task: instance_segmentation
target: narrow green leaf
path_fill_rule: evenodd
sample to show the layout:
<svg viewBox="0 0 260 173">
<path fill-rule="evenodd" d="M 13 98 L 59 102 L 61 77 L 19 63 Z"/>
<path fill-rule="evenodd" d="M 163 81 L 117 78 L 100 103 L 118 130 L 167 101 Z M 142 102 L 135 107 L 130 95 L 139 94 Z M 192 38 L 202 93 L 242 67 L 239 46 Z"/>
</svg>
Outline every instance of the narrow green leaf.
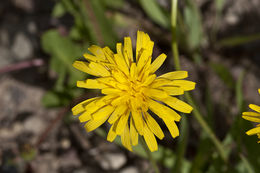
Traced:
<svg viewBox="0 0 260 173">
<path fill-rule="evenodd" d="M 187 4 L 184 9 L 184 21 L 186 25 L 187 32 L 186 33 L 187 45 L 188 45 L 190 50 L 193 51 L 199 48 L 204 37 L 203 33 L 201 17 L 200 11 L 197 5 L 194 1 L 190 0 L 188 0 L 187 3 Z"/>
<path fill-rule="evenodd" d="M 101 38 L 104 43 L 103 44 L 110 47 L 114 47 L 116 43 L 117 39 L 117 37 L 114 31 L 113 32 L 113 27 L 111 23 L 107 18 L 105 14 L 105 10 L 104 2 L 101 0 L 91 0 L 91 3 L 93 10 L 96 20 L 97 23 L 98 21 L 98 24 L 93 23 L 94 21 L 93 19 L 92 24 L 92 26 L 96 32 L 98 38 L 99 37 L 101 36 L 103 38 Z M 87 8 L 86 10 L 88 10 Z"/>
<path fill-rule="evenodd" d="M 42 100 L 42 104 L 46 107 L 56 107 L 61 106 L 61 103 L 60 98 L 58 94 L 52 91 L 47 92 L 43 97 Z"/>
<path fill-rule="evenodd" d="M 260 40 L 260 33 L 255 33 L 257 34 L 253 34 L 244 36 L 236 36 L 228 38 L 222 39 L 218 41 L 218 46 L 223 47 L 232 47 L 241 45 L 246 44 L 251 42 Z"/>
<path fill-rule="evenodd" d="M 170 28 L 170 21 L 169 16 L 164 13 L 162 9 L 159 5 L 155 0 L 139 0 L 139 2 L 141 6 L 144 10 L 147 15 L 156 23 L 160 25 L 165 28 Z"/>
</svg>

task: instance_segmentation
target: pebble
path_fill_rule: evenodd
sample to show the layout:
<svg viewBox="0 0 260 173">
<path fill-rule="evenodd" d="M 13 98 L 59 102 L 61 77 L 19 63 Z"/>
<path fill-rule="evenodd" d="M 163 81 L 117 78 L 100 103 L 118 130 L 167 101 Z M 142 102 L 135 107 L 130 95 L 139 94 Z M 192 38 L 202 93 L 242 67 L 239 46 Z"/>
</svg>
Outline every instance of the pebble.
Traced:
<svg viewBox="0 0 260 173">
<path fill-rule="evenodd" d="M 41 118 L 34 116 L 31 117 L 27 119 L 29 120 L 26 120 L 24 124 L 24 128 L 25 130 L 33 132 L 35 134 L 39 134 L 45 129 L 46 125 L 46 124 Z"/>
<path fill-rule="evenodd" d="M 118 153 L 108 153 L 103 155 L 102 160 L 100 160 L 101 167 L 106 170 L 110 169 L 114 170 L 118 170 L 120 168 L 125 164 L 127 160 L 124 154 Z"/>
<path fill-rule="evenodd" d="M 129 166 L 131 167 L 127 167 L 120 171 L 119 173 L 138 173 L 139 172 L 137 168 L 133 166 Z"/>
<path fill-rule="evenodd" d="M 33 53 L 33 47 L 31 42 L 23 33 L 19 33 L 15 36 L 14 43 L 15 44 L 13 44 L 11 49 L 12 51 L 15 55 L 18 60 L 24 60 L 31 57 Z"/>
</svg>

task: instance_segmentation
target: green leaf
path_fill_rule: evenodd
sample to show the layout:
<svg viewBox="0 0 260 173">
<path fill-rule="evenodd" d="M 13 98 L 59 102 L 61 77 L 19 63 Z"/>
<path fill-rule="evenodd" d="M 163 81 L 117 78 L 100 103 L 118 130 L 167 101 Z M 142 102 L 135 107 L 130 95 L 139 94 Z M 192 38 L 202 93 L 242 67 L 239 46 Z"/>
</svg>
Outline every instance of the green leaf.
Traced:
<svg viewBox="0 0 260 173">
<path fill-rule="evenodd" d="M 54 7 L 52 12 L 52 16 L 58 18 L 63 16 L 66 12 L 66 10 L 61 2 L 57 2 Z"/>
<path fill-rule="evenodd" d="M 108 0 L 104 0 L 106 4 L 106 6 L 114 8 L 122 8 L 124 4 L 124 0 L 112 0 L 114 1 Z"/>
<path fill-rule="evenodd" d="M 223 47 L 231 47 L 238 46 L 244 44 L 250 43 L 251 42 L 260 40 L 260 33 L 255 33 L 257 34 L 253 34 L 244 36 L 236 36 L 232 37 L 219 40 L 217 45 Z"/>
<path fill-rule="evenodd" d="M 47 92 L 43 97 L 42 100 L 42 104 L 46 107 L 56 107 L 61 106 L 61 103 L 60 98 L 58 94 L 52 91 Z"/>
<path fill-rule="evenodd" d="M 243 173 L 241 172 L 254 173 L 255 173 L 254 169 L 251 164 L 246 157 L 242 154 L 240 154 L 241 161 L 239 165 L 238 163 L 237 170 L 238 168 L 239 172 Z"/>
<path fill-rule="evenodd" d="M 169 16 L 164 13 L 162 9 L 159 5 L 155 0 L 139 0 L 139 2 L 141 6 L 144 10 L 145 12 L 153 21 L 159 25 L 160 25 L 165 28 L 170 28 L 170 21 Z"/>
<path fill-rule="evenodd" d="M 101 0 L 92 0 L 90 1 L 92 6 L 96 21 L 92 20 L 92 26 L 93 28 L 96 32 L 97 37 L 103 37 L 101 38 L 104 42 L 104 45 L 108 46 L 112 48 L 115 46 L 117 39 L 117 37 L 114 31 L 113 32 L 113 27 L 111 23 L 107 18 L 105 15 L 105 9 L 104 2 Z M 98 25 L 94 23 L 98 21 Z M 90 9 L 85 9 L 88 10 Z M 91 12 L 90 10 L 89 12 Z"/>
<path fill-rule="evenodd" d="M 82 77 L 82 73 L 80 73 L 76 70 L 74 69 L 72 65 L 75 60 L 83 55 L 83 48 L 74 43 L 67 37 L 63 37 L 55 30 L 50 30 L 48 31 L 42 35 L 42 39 L 41 41 L 44 51 L 50 54 L 52 58 L 59 59 L 54 61 L 56 65 L 51 66 L 53 67 L 56 72 L 60 72 L 61 71 L 59 68 L 60 66 L 64 66 L 69 74 L 72 75 L 78 76 L 80 78 Z"/>
<path fill-rule="evenodd" d="M 196 49 L 198 49 L 201 43 L 204 36 L 203 33 L 201 18 L 201 15 L 199 9 L 197 5 L 194 1 L 188 0 L 187 6 L 185 6 L 184 13 L 184 22 L 186 25 L 187 32 L 186 33 L 187 45 L 188 45 L 190 50 L 193 51 Z"/>
</svg>

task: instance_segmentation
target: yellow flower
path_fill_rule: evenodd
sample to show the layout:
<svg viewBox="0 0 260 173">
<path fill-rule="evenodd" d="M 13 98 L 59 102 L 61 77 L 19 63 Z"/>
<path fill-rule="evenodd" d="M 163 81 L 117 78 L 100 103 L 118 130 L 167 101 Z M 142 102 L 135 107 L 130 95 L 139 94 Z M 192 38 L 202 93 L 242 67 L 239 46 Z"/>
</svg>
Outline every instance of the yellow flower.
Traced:
<svg viewBox="0 0 260 173">
<path fill-rule="evenodd" d="M 136 53 L 136 57 L 133 56 L 132 44 L 130 37 L 124 37 L 124 46 L 120 43 L 116 44 L 117 53 L 112 52 L 108 47 L 103 48 L 93 45 L 88 50 L 94 55 L 87 54 L 83 54 L 87 61 L 77 61 L 72 65 L 77 69 L 97 77 L 94 79 L 88 79 L 84 81 L 78 81 L 76 86 L 89 89 L 101 89 L 102 96 L 89 99 L 80 103 L 71 109 L 74 115 L 81 114 L 79 117 L 80 122 L 86 122 L 85 127 L 88 132 L 92 131 L 100 126 L 107 120 L 112 125 L 107 136 L 107 140 L 111 142 L 115 139 L 117 135 L 121 136 L 122 143 L 128 150 L 132 151 L 132 146 L 138 145 L 138 135 L 143 136 L 150 150 L 155 151 L 159 148 L 155 136 L 160 139 L 164 139 L 164 134 L 160 127 L 148 110 L 154 113 L 163 120 L 170 132 L 173 138 L 179 136 L 179 131 L 175 122 L 180 121 L 181 116 L 172 109 L 185 113 L 190 113 L 193 108 L 189 105 L 173 96 L 182 95 L 186 91 L 195 89 L 195 83 L 184 79 L 189 75 L 186 71 L 176 71 L 167 73 L 157 77 L 155 73 L 163 63 L 166 58 L 166 54 L 161 54 L 152 62 L 152 55 L 154 43 L 146 33 L 139 31 L 137 32 Z"/>
<path fill-rule="evenodd" d="M 255 104 L 250 104 L 249 107 L 253 110 L 257 112 L 243 112 L 241 117 L 245 119 L 253 122 L 260 123 L 260 110 L 260 106 L 254 105 Z M 260 128 L 260 124 L 258 124 L 257 127 L 254 128 L 246 132 L 247 135 L 253 135 L 257 134 L 257 135 L 260 140 Z M 260 94 L 260 89 L 258 89 L 258 93 Z M 259 139 L 258 143 L 260 143 L 260 141 Z"/>
</svg>

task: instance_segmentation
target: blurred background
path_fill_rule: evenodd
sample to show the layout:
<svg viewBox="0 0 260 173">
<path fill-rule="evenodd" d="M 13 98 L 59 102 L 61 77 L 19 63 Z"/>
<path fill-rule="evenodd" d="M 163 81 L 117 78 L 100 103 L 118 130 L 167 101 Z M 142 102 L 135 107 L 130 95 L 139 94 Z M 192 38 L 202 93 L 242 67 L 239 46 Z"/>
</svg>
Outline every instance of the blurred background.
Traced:
<svg viewBox="0 0 260 173">
<path fill-rule="evenodd" d="M 0 160 L 0 173 L 98 173 L 102 172 L 125 173 L 154 172 L 142 148 L 136 147 L 135 152 L 130 152 L 122 147 L 118 138 L 113 144 L 106 141 L 107 125 L 103 126 L 94 132 L 87 133 L 77 119 L 70 112 L 71 107 L 82 100 L 100 94 L 96 91 L 76 88 L 76 81 L 89 77 L 72 67 L 73 61 L 80 59 L 90 45 L 95 44 L 102 46 L 108 46 L 114 51 L 116 42 L 122 42 L 124 36 L 130 36 L 135 44 L 137 30 L 141 30 L 149 34 L 155 44 L 153 58 L 162 53 L 167 54 L 168 58 L 158 73 L 166 72 L 174 70 L 173 58 L 171 48 L 172 37 L 170 20 L 171 0 L 0 0 Z M 249 173 L 260 172 L 260 146 L 257 142 L 257 136 L 246 136 L 245 132 L 255 125 L 241 118 L 241 112 L 249 110 L 248 103 L 260 104 L 260 97 L 257 91 L 260 86 L 260 19 L 260 0 L 181 0 L 178 5 L 177 31 L 182 70 L 189 70 L 189 79 L 197 83 L 196 89 L 192 93 L 195 101 L 205 119 L 218 138 L 222 141 L 229 159 L 227 163 L 221 160 L 212 142 L 201 128 L 193 115 L 183 115 L 186 121 L 181 125 L 181 136 L 173 140 L 162 123 L 166 136 L 160 143 L 159 151 L 152 153 L 163 173 L 173 172 L 177 173 L 200 172 L 216 173 L 223 172 L 234 172 Z"/>
</svg>

